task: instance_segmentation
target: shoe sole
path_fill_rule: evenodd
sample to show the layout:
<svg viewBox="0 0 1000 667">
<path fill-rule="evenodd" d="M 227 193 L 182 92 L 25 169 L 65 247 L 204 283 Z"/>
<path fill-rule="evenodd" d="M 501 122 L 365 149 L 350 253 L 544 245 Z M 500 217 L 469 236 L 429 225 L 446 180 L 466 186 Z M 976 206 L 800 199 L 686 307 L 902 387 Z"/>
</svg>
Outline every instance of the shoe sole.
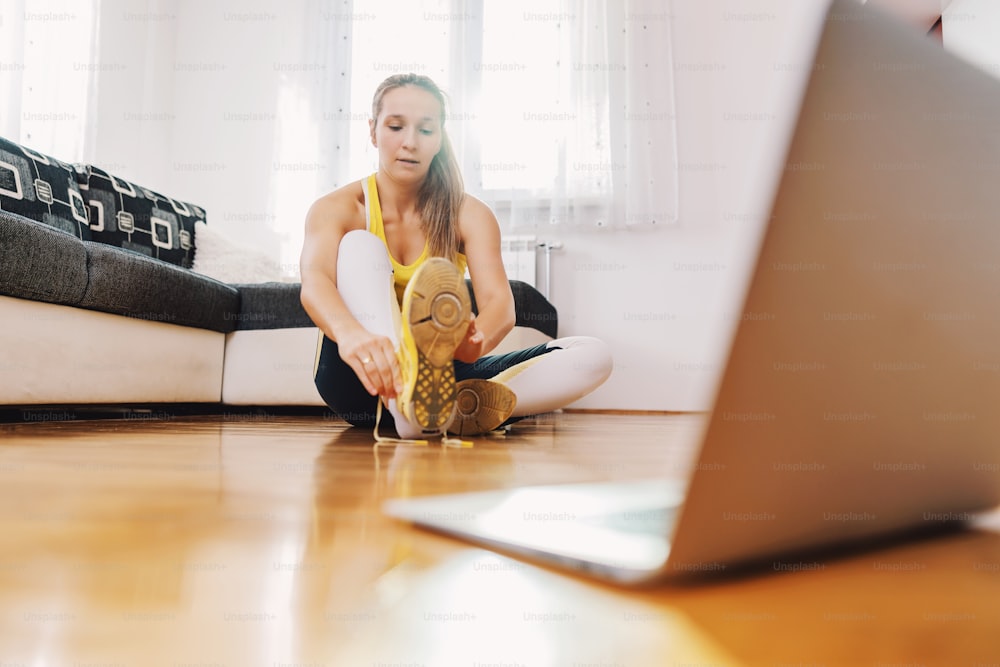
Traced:
<svg viewBox="0 0 1000 667">
<path fill-rule="evenodd" d="M 442 258 L 430 258 L 418 268 L 405 289 L 402 307 L 403 326 L 400 361 L 404 384 L 404 389 L 398 402 L 405 417 L 426 429 L 441 429 L 446 425 L 454 409 L 456 392 L 453 362 L 454 352 L 461 343 L 467 331 L 471 313 L 471 299 L 463 276 L 452 263 Z"/>
<path fill-rule="evenodd" d="M 494 431 L 510 418 L 516 405 L 516 394 L 504 384 L 482 379 L 469 379 L 456 384 L 456 417 L 448 431 L 461 436 L 476 435 Z"/>
</svg>

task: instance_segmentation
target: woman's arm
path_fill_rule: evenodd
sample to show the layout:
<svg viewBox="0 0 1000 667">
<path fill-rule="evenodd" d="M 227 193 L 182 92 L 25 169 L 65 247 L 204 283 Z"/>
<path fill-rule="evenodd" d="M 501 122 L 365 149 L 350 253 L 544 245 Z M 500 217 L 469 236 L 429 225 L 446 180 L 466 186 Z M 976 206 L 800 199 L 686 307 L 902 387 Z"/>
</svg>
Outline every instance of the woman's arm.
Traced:
<svg viewBox="0 0 1000 667">
<path fill-rule="evenodd" d="M 460 234 L 478 307 L 478 314 L 470 328 L 469 335 L 454 355 L 462 361 L 471 362 L 494 349 L 511 330 L 515 322 L 514 300 L 504 267 L 500 249 L 500 228 L 495 216 L 488 206 L 476 198 L 466 195 L 460 215 Z"/>
<path fill-rule="evenodd" d="M 300 259 L 301 288 L 300 299 L 307 314 L 326 336 L 337 343 L 339 355 L 354 371 L 370 394 L 392 397 L 401 391 L 402 383 L 394 348 L 390 339 L 372 334 L 350 313 L 337 288 L 337 258 L 341 240 L 348 231 L 364 228 L 363 215 L 348 192 L 337 191 L 316 201 L 307 214 L 303 247 Z"/>
</svg>

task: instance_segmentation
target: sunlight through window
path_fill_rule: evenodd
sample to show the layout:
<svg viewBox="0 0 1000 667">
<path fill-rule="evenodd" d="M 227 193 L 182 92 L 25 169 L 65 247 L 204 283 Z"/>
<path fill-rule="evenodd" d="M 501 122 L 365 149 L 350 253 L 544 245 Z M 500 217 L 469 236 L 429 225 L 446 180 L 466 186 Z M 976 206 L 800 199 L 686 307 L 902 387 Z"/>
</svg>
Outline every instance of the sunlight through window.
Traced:
<svg viewBox="0 0 1000 667">
<path fill-rule="evenodd" d="M 574 33 L 581 17 L 560 12 L 558 3 L 533 0 L 509 0 L 502 3 L 467 2 L 458 13 L 449 1 L 429 0 L 402 6 L 384 0 L 365 5 L 373 20 L 356 22 L 353 30 L 351 168 L 354 174 L 377 169 L 377 155 L 368 138 L 368 105 L 378 84 L 393 73 L 410 72 L 428 75 L 448 92 L 450 105 L 447 127 L 462 166 L 467 188 L 492 200 L 550 197 L 555 191 L 564 196 L 606 196 L 612 184 L 588 166 L 607 163 L 607 101 L 602 88 L 591 84 L 592 75 L 573 50 L 580 47 Z"/>
<path fill-rule="evenodd" d="M 368 124 L 371 111 L 371 100 L 378 85 L 389 76 L 402 73 L 413 73 L 429 76 L 442 87 L 446 87 L 450 75 L 449 26 L 448 20 L 450 3 L 446 0 L 422 0 L 405 4 L 392 0 L 374 0 L 364 4 L 365 17 L 372 16 L 372 20 L 357 20 L 353 26 L 352 43 L 351 106 L 354 111 L 351 115 L 351 139 L 350 172 L 359 176 L 377 169 L 377 152 L 370 142 Z"/>
</svg>

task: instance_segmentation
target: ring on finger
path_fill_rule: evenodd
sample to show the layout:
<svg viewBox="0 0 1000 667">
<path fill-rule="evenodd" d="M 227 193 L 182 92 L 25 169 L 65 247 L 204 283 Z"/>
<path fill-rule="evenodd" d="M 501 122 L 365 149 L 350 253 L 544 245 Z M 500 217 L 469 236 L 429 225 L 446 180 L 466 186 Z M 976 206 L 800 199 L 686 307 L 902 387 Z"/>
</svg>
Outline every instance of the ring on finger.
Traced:
<svg viewBox="0 0 1000 667">
<path fill-rule="evenodd" d="M 361 360 L 362 365 L 366 365 L 372 362 L 372 358 L 370 357 L 366 357 Z"/>
</svg>

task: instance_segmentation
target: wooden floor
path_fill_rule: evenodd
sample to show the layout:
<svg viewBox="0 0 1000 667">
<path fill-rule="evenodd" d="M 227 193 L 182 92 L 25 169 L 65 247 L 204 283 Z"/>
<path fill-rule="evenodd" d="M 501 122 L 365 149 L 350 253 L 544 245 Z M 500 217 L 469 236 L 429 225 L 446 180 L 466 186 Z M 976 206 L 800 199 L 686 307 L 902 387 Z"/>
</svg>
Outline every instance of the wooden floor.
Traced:
<svg viewBox="0 0 1000 667">
<path fill-rule="evenodd" d="M 411 528 L 381 516 L 379 504 L 391 497 L 542 483 L 684 475 L 701 422 L 700 416 L 556 414 L 521 423 L 505 437 L 479 439 L 471 450 L 421 446 L 373 449 L 370 434 L 318 416 L 277 417 L 252 414 L 184 417 L 152 413 L 147 419 L 0 424 L 0 667 L 64 667 L 437 666 L 834 665 L 1000 665 L 1000 535 L 984 529 L 832 559 L 819 571 L 768 572 L 696 586 L 625 591 L 527 564 Z"/>
</svg>

